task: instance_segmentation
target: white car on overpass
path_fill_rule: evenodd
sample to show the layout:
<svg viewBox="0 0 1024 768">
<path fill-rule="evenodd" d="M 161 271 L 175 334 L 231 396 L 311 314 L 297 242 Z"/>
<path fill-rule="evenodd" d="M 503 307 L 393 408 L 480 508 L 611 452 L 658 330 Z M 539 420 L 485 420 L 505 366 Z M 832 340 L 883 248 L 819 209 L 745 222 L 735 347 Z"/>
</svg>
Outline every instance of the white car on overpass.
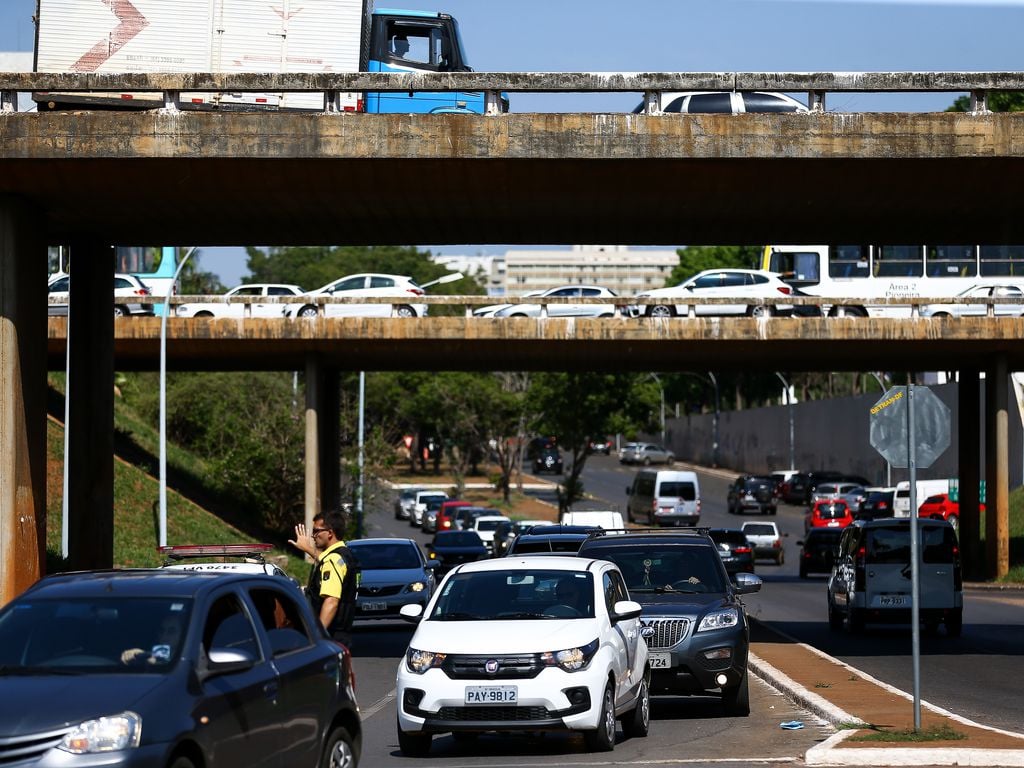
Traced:
<svg viewBox="0 0 1024 768">
<path fill-rule="evenodd" d="M 536 298 L 581 298 L 594 299 L 607 298 L 611 303 L 584 303 L 580 304 L 564 303 L 509 304 L 493 312 L 493 317 L 541 317 L 544 307 L 548 317 L 613 317 L 616 310 L 615 300 L 619 297 L 608 288 L 592 285 L 566 285 L 549 289 L 536 294 Z"/>
<path fill-rule="evenodd" d="M 250 310 L 249 316 L 259 318 L 280 318 L 291 305 L 287 304 L 262 302 L 258 299 L 269 297 L 296 296 L 303 294 L 303 290 L 299 285 L 287 284 L 251 283 L 237 286 L 224 293 L 225 298 L 232 297 L 245 297 L 253 299 L 251 304 L 231 302 L 200 302 L 176 305 L 175 311 L 176 317 L 218 317 L 241 318 L 246 316 L 246 307 Z"/>
<path fill-rule="evenodd" d="M 635 298 L 660 299 L 665 301 L 651 304 L 629 306 L 628 311 L 630 316 L 666 317 L 687 316 L 691 310 L 698 316 L 735 315 L 750 315 L 756 317 L 790 314 L 794 305 L 781 304 L 773 305 L 758 303 L 760 299 L 773 298 L 777 299 L 793 295 L 793 288 L 782 281 L 777 274 L 761 270 L 726 268 L 704 270 L 676 286 L 650 290 L 637 294 Z M 690 304 L 687 300 L 693 298 L 736 299 L 735 303 Z"/>
</svg>

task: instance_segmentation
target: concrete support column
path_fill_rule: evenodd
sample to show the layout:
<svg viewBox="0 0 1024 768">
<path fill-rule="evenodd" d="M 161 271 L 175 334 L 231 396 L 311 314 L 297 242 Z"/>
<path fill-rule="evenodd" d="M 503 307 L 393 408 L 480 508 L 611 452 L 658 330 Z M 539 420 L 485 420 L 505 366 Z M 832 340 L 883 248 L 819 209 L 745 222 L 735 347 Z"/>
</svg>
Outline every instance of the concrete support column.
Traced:
<svg viewBox="0 0 1024 768">
<path fill-rule="evenodd" d="M 0 605 L 6 604 L 38 579 L 45 571 L 46 491 L 46 288 L 47 266 L 45 241 L 40 237 L 41 228 L 33 210 L 16 199 L 0 198 Z"/>
<path fill-rule="evenodd" d="M 986 571 L 989 578 L 995 579 L 1007 575 L 1009 568 L 1009 540 L 1008 517 L 1009 478 L 1008 405 L 1008 365 L 1005 355 L 996 356 L 986 372 L 986 517 Z"/>
<path fill-rule="evenodd" d="M 323 372 L 319 419 L 319 457 L 321 502 L 325 510 L 339 510 L 341 506 L 340 459 L 340 373 L 336 368 L 330 368 Z"/>
<path fill-rule="evenodd" d="M 67 395 L 70 399 L 68 431 L 68 536 L 69 566 L 73 569 L 111 568 L 113 564 L 113 512 L 114 312 L 113 291 L 114 261 L 110 245 L 94 241 L 79 241 L 71 244 L 71 271 L 68 336 L 70 347 Z"/>
<path fill-rule="evenodd" d="M 305 379 L 305 519 L 307 530 L 311 530 L 314 516 L 321 511 L 321 500 L 320 495 L 321 483 L 319 463 L 320 451 L 319 424 L 319 414 L 321 407 L 321 367 L 319 359 L 311 354 L 306 360 Z"/>
<path fill-rule="evenodd" d="M 981 391 L 979 370 L 968 369 L 959 371 L 958 394 L 958 456 L 959 478 L 959 505 L 960 509 L 959 534 L 964 577 L 974 580 L 984 578 L 984 558 L 981 546 L 980 532 L 979 495 L 981 475 Z"/>
</svg>

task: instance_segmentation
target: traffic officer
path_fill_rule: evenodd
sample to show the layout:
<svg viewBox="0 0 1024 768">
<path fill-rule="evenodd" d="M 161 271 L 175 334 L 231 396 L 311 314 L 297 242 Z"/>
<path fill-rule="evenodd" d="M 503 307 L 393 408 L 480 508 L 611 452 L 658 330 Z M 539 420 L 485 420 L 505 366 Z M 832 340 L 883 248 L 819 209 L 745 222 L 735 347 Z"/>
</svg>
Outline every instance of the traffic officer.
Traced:
<svg viewBox="0 0 1024 768">
<path fill-rule="evenodd" d="M 314 612 L 319 618 L 323 626 L 332 637 L 349 647 L 352 641 L 352 626 L 354 618 L 360 569 L 354 555 L 343 540 L 346 525 L 344 516 L 338 512 L 319 513 L 313 520 L 313 527 L 309 533 L 317 554 L 306 588 L 306 593 Z M 304 539 L 297 532 L 296 547 Z"/>
</svg>

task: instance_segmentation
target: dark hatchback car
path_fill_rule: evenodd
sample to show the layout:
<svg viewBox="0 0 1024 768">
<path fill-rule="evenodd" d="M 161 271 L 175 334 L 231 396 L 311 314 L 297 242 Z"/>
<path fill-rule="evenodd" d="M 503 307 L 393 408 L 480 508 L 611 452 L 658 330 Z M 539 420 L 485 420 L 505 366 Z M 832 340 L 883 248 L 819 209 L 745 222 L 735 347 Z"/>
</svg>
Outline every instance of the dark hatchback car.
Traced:
<svg viewBox="0 0 1024 768">
<path fill-rule="evenodd" d="M 894 513 L 894 500 L 895 490 L 884 490 L 882 491 L 868 491 L 866 496 L 859 509 L 855 513 L 855 518 L 859 520 L 871 520 L 877 518 L 893 517 Z"/>
<path fill-rule="evenodd" d="M 526 532 L 519 535 L 510 543 L 506 553 L 508 557 L 531 554 L 574 554 L 589 536 L 600 529 L 586 526 L 551 525 L 547 526 L 535 525 Z"/>
<path fill-rule="evenodd" d="M 754 574 L 754 549 L 741 529 L 728 529 L 716 528 L 709 531 L 709 535 L 716 545 L 727 572 L 731 575 L 743 572 Z"/>
<path fill-rule="evenodd" d="M 742 514 L 749 510 L 762 514 L 776 514 L 777 510 L 775 492 L 775 479 L 767 476 L 745 475 L 739 477 L 729 488 L 727 495 L 728 512 L 732 514 Z"/>
<path fill-rule="evenodd" d="M 362 739 L 350 654 L 326 635 L 297 586 L 277 576 L 171 570 L 74 572 L 44 578 L 0 610 L 0 764 L 23 766 L 173 766 L 177 768 L 217 765 L 274 766 L 288 764 L 356 766 Z"/>
<path fill-rule="evenodd" d="M 800 558 L 799 573 L 800 578 L 805 579 L 812 573 L 830 573 L 835 562 L 838 545 L 843 529 L 839 528 L 811 528 L 803 540 L 796 543 L 802 547 Z"/>
<path fill-rule="evenodd" d="M 618 566 L 626 582 L 630 598 L 642 604 L 641 633 L 649 648 L 649 661 L 652 674 L 650 688 L 652 694 L 720 696 L 727 715 L 744 716 L 749 714 L 748 670 L 749 624 L 740 595 L 759 591 L 762 582 L 755 574 L 739 573 L 732 582 L 706 529 L 659 531 L 634 530 L 607 536 L 602 531 L 588 538 L 580 548 L 578 556 L 610 560 Z"/>
<path fill-rule="evenodd" d="M 439 563 L 438 574 L 444 573 L 457 565 L 478 560 L 487 559 L 490 555 L 489 551 L 475 531 L 440 531 L 435 534 L 433 540 L 426 545 L 428 559 Z"/>
</svg>

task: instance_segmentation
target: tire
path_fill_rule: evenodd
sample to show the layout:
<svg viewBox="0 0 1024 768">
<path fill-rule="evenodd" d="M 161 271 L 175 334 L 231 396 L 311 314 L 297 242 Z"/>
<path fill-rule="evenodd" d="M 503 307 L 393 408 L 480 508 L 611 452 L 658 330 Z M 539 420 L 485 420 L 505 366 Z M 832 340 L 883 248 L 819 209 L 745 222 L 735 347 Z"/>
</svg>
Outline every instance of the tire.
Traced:
<svg viewBox="0 0 1024 768">
<path fill-rule="evenodd" d="M 780 566 L 784 565 L 785 559 L 784 550 L 780 550 L 780 551 L 776 559 L 776 563 Z"/>
<path fill-rule="evenodd" d="M 770 306 L 760 305 L 753 305 L 748 310 L 748 315 L 753 318 L 770 317 L 774 316 L 774 308 Z"/>
<path fill-rule="evenodd" d="M 958 609 L 949 614 L 944 622 L 947 636 L 950 637 L 960 637 L 962 632 L 963 620 L 962 609 Z"/>
<path fill-rule="evenodd" d="M 830 629 L 836 631 L 841 630 L 843 625 L 843 616 L 829 601 L 828 610 L 828 620 Z"/>
<path fill-rule="evenodd" d="M 345 727 L 337 726 L 331 731 L 325 744 L 323 755 L 319 764 L 320 768 L 356 768 L 360 755 L 351 735 Z"/>
<path fill-rule="evenodd" d="M 623 730 L 626 738 L 646 737 L 649 733 L 650 717 L 650 694 L 646 679 L 641 684 L 636 707 L 624 716 L 622 720 Z"/>
<path fill-rule="evenodd" d="M 670 318 L 675 316 L 675 312 L 673 307 L 666 305 L 654 305 L 647 308 L 647 317 L 664 318 Z"/>
<path fill-rule="evenodd" d="M 213 317 L 213 313 L 208 311 L 200 311 L 195 314 L 194 317 L 199 318 L 209 318 Z"/>
<path fill-rule="evenodd" d="M 426 757 L 429 753 L 432 741 L 432 735 L 428 733 L 418 734 L 407 733 L 402 730 L 400 724 L 397 724 L 397 732 L 400 751 L 406 756 L 415 757 Z"/>
<path fill-rule="evenodd" d="M 852 634 L 858 634 L 863 632 L 865 624 L 863 614 L 861 610 L 852 608 L 848 608 L 848 612 L 846 618 L 846 624 L 848 632 Z"/>
<path fill-rule="evenodd" d="M 508 315 L 508 317 L 513 318 L 524 318 L 528 317 L 528 315 L 524 313 L 516 313 Z"/>
<path fill-rule="evenodd" d="M 406 318 L 413 317 L 417 317 L 415 310 L 411 307 L 407 305 L 401 305 L 395 309 L 395 313 L 394 313 L 396 317 Z"/>
<path fill-rule="evenodd" d="M 318 315 L 317 307 L 310 305 L 303 306 L 297 313 L 295 317 L 310 318 L 316 318 Z"/>
<path fill-rule="evenodd" d="M 675 458 L 673 454 L 669 454 L 666 461 L 666 466 L 673 466 L 675 462 Z"/>
<path fill-rule="evenodd" d="M 599 723 L 597 729 L 584 732 L 584 736 L 586 747 L 590 752 L 605 752 L 614 750 L 615 740 L 616 722 L 614 708 L 614 690 L 610 683 L 605 689 L 603 696 Z"/>
<path fill-rule="evenodd" d="M 121 305 L 115 305 L 113 309 L 113 313 L 114 317 L 126 317 L 130 314 L 126 307 Z"/>
<path fill-rule="evenodd" d="M 643 465 L 648 468 L 651 464 L 651 460 L 648 456 L 643 459 Z"/>
<path fill-rule="evenodd" d="M 933 318 L 950 318 L 951 314 L 947 312 L 934 312 L 932 315 Z"/>
<path fill-rule="evenodd" d="M 749 697 L 748 676 L 746 670 L 740 682 L 737 686 L 722 690 L 722 701 L 725 712 L 727 716 L 738 717 L 744 717 L 749 716 L 750 712 Z"/>
<path fill-rule="evenodd" d="M 194 763 L 188 758 L 184 756 L 177 756 L 168 768 L 194 768 Z"/>
<path fill-rule="evenodd" d="M 806 569 L 805 569 L 802 564 L 799 570 L 799 578 L 802 579 L 807 579 L 808 577 L 808 573 Z"/>
</svg>

